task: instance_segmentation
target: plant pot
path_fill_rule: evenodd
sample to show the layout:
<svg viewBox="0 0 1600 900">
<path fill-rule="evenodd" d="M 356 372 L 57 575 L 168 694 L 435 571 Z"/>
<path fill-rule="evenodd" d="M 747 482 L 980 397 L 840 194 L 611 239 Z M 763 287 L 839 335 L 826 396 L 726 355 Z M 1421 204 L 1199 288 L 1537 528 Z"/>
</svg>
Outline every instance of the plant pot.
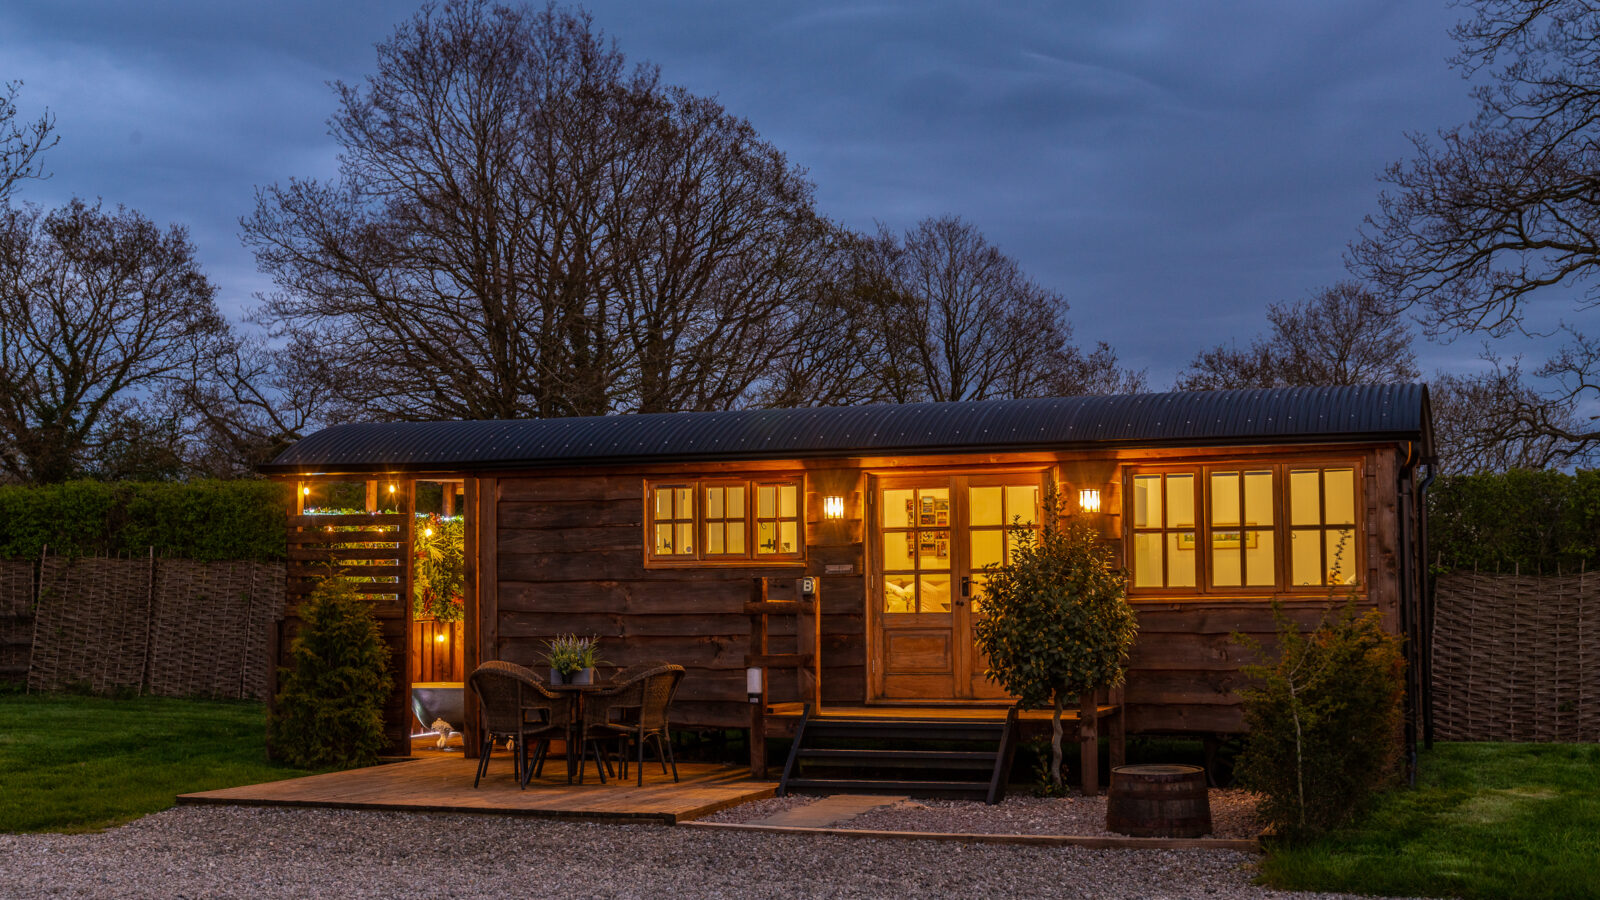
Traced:
<svg viewBox="0 0 1600 900">
<path fill-rule="evenodd" d="M 586 667 L 568 676 L 570 684 L 579 685 L 588 685 L 593 683 L 594 667 Z"/>
<path fill-rule="evenodd" d="M 552 667 L 550 670 L 550 684 L 555 685 L 562 685 L 567 683 L 563 674 L 560 670 Z"/>
</svg>

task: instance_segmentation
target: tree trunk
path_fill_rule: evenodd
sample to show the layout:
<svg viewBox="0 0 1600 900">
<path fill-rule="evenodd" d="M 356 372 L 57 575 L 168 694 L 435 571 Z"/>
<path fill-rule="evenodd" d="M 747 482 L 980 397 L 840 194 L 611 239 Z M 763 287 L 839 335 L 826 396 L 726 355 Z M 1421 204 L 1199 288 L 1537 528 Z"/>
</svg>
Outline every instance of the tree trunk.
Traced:
<svg viewBox="0 0 1600 900">
<path fill-rule="evenodd" d="M 1063 757 L 1062 743 L 1063 733 L 1062 723 L 1063 703 L 1061 694 L 1057 692 L 1054 698 L 1054 711 L 1052 723 L 1052 754 L 1050 770 L 1051 783 L 1054 791 L 1058 793 L 1065 793 L 1061 771 Z"/>
</svg>

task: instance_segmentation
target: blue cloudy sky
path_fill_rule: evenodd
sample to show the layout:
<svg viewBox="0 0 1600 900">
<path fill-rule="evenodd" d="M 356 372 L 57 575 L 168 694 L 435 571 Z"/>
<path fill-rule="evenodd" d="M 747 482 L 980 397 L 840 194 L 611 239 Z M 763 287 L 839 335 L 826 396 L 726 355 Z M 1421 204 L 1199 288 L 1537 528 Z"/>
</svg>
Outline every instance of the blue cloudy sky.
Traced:
<svg viewBox="0 0 1600 900">
<path fill-rule="evenodd" d="M 1080 341 L 1108 340 L 1159 389 L 1204 345 L 1251 337 L 1263 328 L 1266 303 L 1297 299 L 1345 275 L 1341 255 L 1377 197 L 1376 172 L 1408 152 L 1405 134 L 1460 123 L 1472 114 L 1465 82 L 1447 66 L 1450 25 L 1463 13 L 1443 0 L 1185 3 L 704 2 L 660 3 L 596 0 L 587 7 L 631 59 L 657 62 L 667 80 L 718 98 L 811 173 L 823 213 L 854 228 L 906 227 L 926 216 L 954 212 L 975 223 L 1039 281 L 1068 297 Z M 12 0 L 0 6 L 0 81 L 22 79 L 25 111 L 50 107 L 63 141 L 48 159 L 54 179 L 24 187 L 23 198 L 52 206 L 76 194 L 134 206 L 156 220 L 187 225 L 230 313 L 242 312 L 267 285 L 239 243 L 237 219 L 252 207 L 254 187 L 294 176 L 331 176 L 337 154 L 324 125 L 335 104 L 327 81 L 360 79 L 373 68 L 373 46 L 418 8 L 414 2 L 103 2 Z M 1425 369 L 1468 364 L 1477 346 L 1420 346 Z"/>
</svg>

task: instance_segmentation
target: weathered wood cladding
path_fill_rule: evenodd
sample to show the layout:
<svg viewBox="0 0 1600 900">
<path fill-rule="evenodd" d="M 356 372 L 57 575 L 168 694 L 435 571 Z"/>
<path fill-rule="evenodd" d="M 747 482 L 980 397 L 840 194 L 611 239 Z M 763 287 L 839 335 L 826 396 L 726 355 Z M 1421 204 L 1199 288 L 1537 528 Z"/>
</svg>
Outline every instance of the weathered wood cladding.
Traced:
<svg viewBox="0 0 1600 900">
<path fill-rule="evenodd" d="M 665 658 L 688 668 L 674 719 L 689 727 L 739 727 L 749 723 L 743 670 L 751 626 L 743 610 L 757 576 L 789 588 L 804 575 L 818 576 L 822 600 L 822 691 L 824 703 L 857 704 L 868 700 L 868 606 L 863 514 L 868 473 L 921 471 L 975 473 L 1004 468 L 1043 468 L 1065 492 L 1093 486 L 1101 492 L 1103 532 L 1120 545 L 1124 467 L 1152 463 L 1354 461 L 1360 463 L 1366 567 L 1359 605 L 1380 610 L 1391 630 L 1400 630 L 1400 541 L 1398 480 L 1409 449 L 1393 444 L 1138 450 L 1061 454 L 1032 453 L 646 466 L 551 470 L 479 480 L 480 490 L 479 658 L 497 657 L 533 666 L 541 662 L 543 641 L 558 633 L 598 634 L 604 659 L 617 666 Z M 1231 636 L 1241 633 L 1271 646 L 1274 629 L 1268 597 L 1259 595 L 1133 598 L 1142 629 L 1130 663 L 1126 695 L 1128 728 L 1137 732 L 1232 732 L 1243 727 L 1236 691 L 1243 681 L 1238 668 L 1252 660 Z M 646 566 L 644 542 L 645 478 L 805 472 L 805 564 L 755 565 Z M 1309 627 L 1345 597 L 1285 591 L 1277 595 L 1290 617 Z M 836 522 L 822 518 L 821 497 L 844 496 L 846 515 Z M 780 642 L 788 624 L 774 619 L 773 633 Z M 792 688 L 775 684 L 774 701 Z"/>
</svg>

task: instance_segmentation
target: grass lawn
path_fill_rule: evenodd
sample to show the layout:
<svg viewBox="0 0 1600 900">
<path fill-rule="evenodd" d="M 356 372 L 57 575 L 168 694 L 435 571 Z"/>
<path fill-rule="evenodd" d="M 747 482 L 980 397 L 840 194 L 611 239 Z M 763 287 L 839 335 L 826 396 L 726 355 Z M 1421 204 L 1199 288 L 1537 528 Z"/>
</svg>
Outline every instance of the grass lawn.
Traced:
<svg viewBox="0 0 1600 900">
<path fill-rule="evenodd" d="M 176 794 L 283 779 L 308 773 L 267 762 L 264 746 L 265 714 L 259 703 L 149 698 L 118 700 L 83 696 L 0 694 L 0 832 L 56 831 L 67 832 L 98 830 L 173 806 Z"/>
<path fill-rule="evenodd" d="M 1468 898 L 1555 898 L 1600 897 L 1600 745 L 1459 743 L 1441 744 L 1421 757 L 1418 788 L 1388 794 L 1363 824 L 1307 846 L 1274 850 L 1263 863 L 1264 881 L 1277 888 L 1393 895 L 1456 896 Z"/>
</svg>

